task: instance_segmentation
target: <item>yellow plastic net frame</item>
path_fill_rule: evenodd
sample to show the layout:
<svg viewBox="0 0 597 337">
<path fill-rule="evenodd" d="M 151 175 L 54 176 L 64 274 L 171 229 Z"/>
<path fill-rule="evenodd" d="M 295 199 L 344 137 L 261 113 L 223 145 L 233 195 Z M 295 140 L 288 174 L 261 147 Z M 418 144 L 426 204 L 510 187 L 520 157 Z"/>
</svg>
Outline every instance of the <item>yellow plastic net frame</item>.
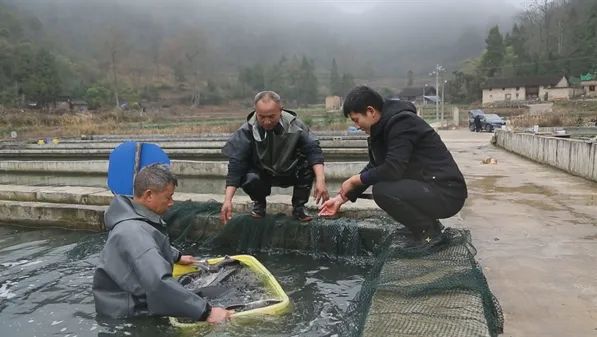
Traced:
<svg viewBox="0 0 597 337">
<path fill-rule="evenodd" d="M 232 319 L 243 318 L 253 318 L 265 315 L 282 315 L 290 310 L 290 300 L 280 285 L 272 274 L 255 258 L 249 255 L 237 255 L 229 257 L 239 261 L 250 270 L 257 275 L 264 285 L 271 293 L 274 298 L 280 302 L 264 307 L 234 313 L 231 317 Z M 185 265 L 175 264 L 173 270 L 173 277 L 178 278 L 185 274 L 198 271 L 197 267 L 193 265 Z M 184 328 L 190 328 L 204 326 L 208 323 L 202 321 L 198 321 L 194 323 L 183 323 L 175 317 L 169 317 L 170 323 L 174 326 Z M 209 265 L 216 264 L 224 260 L 224 257 L 219 257 L 206 260 Z"/>
</svg>

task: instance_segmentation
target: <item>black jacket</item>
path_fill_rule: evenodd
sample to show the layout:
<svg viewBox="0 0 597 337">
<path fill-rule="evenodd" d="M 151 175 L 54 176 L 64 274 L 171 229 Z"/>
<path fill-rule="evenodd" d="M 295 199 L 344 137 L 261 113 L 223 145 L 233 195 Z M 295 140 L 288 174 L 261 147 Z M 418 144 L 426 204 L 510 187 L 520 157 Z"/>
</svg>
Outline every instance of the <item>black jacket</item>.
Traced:
<svg viewBox="0 0 597 337">
<path fill-rule="evenodd" d="M 361 180 L 365 185 L 346 194 L 353 202 L 368 186 L 387 181 L 395 181 L 403 179 L 417 180 L 429 183 L 446 195 L 457 198 L 467 198 L 467 190 L 464 178 L 452 156 L 435 130 L 416 114 L 416 108 L 411 103 L 397 100 L 386 100 L 383 107 L 381 119 L 372 126 L 370 136 L 368 140 L 369 163 L 361 172 Z"/>
<path fill-rule="evenodd" d="M 226 186 L 240 187 L 242 178 L 251 170 L 268 173 L 273 176 L 283 176 L 290 175 L 301 160 L 306 160 L 310 166 L 324 163 L 323 154 L 317 139 L 303 122 L 297 118 L 295 112 L 283 110 L 279 125 L 270 131 L 266 131 L 258 125 L 254 111 L 249 114 L 245 123 L 236 131 L 232 135 L 223 148 L 221 152 L 229 158 Z"/>
</svg>

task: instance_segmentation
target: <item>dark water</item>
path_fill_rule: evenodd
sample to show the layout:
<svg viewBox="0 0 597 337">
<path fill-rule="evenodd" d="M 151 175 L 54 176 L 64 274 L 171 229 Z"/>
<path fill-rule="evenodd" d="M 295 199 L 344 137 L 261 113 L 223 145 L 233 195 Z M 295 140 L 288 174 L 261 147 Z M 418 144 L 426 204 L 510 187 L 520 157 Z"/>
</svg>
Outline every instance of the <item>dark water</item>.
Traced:
<svg viewBox="0 0 597 337">
<path fill-rule="evenodd" d="M 91 288 L 93 272 L 106 235 L 56 230 L 31 230 L 4 226 L 0 228 L 0 336 L 61 336 L 65 337 L 100 336 L 290 336 L 338 336 L 342 324 L 353 317 L 348 308 L 360 290 L 370 265 L 364 261 L 331 260 L 298 254 L 273 255 L 261 254 L 255 255 L 276 277 L 291 299 L 293 307 L 291 312 L 282 316 L 265 318 L 254 322 L 233 322 L 206 330 L 186 331 L 170 326 L 166 319 L 156 318 L 116 321 L 104 321 L 96 319 Z M 204 257 L 210 254 L 198 248 L 189 248 L 191 254 Z"/>
</svg>

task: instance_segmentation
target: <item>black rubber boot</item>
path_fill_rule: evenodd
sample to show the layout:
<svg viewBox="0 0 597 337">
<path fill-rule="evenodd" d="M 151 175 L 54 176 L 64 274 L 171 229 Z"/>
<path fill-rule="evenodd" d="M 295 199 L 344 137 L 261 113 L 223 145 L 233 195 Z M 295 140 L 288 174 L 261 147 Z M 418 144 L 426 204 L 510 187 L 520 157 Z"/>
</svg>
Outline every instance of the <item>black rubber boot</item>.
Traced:
<svg viewBox="0 0 597 337">
<path fill-rule="evenodd" d="M 241 186 L 245 193 L 249 195 L 253 203 L 252 209 L 250 213 L 252 217 L 257 218 L 263 218 L 266 214 L 266 197 L 270 194 L 271 190 L 271 186 L 267 182 L 262 179 L 259 174 L 253 172 L 249 172 L 245 177 L 242 186 Z"/>
<path fill-rule="evenodd" d="M 295 219 L 300 221 L 303 222 L 308 222 L 312 220 L 313 219 L 312 216 L 308 215 L 306 212 L 304 207 L 294 207 L 293 210 L 292 214 Z"/>
<path fill-rule="evenodd" d="M 310 192 L 310 187 L 300 186 L 295 186 L 293 192 L 292 200 L 293 210 L 292 214 L 294 218 L 302 222 L 307 222 L 313 219 L 311 216 L 306 213 L 304 205 L 306 204 L 309 198 Z"/>
<path fill-rule="evenodd" d="M 444 227 L 438 220 L 434 220 L 432 224 L 428 224 L 425 230 L 415 232 L 411 230 L 412 236 L 405 242 L 399 245 L 396 252 L 399 256 L 410 257 L 423 256 L 442 250 L 450 241 L 447 235 L 444 234 Z"/>
<path fill-rule="evenodd" d="M 265 199 L 261 201 L 253 201 L 253 204 L 252 209 L 250 213 L 253 218 L 261 218 L 265 217 L 266 213 L 266 203 Z"/>
<path fill-rule="evenodd" d="M 443 237 L 444 227 L 439 220 L 435 220 L 427 229 L 421 231 L 421 233 L 418 233 L 419 240 L 424 244 L 434 245 L 430 243 L 437 243 Z"/>
<path fill-rule="evenodd" d="M 424 255 L 436 251 L 449 242 L 449 238 L 444 234 L 444 227 L 439 220 L 434 220 L 433 223 L 429 224 L 426 229 L 415 233 L 413 231 L 413 239 L 408 242 L 400 249 L 402 254 L 413 255 Z"/>
</svg>

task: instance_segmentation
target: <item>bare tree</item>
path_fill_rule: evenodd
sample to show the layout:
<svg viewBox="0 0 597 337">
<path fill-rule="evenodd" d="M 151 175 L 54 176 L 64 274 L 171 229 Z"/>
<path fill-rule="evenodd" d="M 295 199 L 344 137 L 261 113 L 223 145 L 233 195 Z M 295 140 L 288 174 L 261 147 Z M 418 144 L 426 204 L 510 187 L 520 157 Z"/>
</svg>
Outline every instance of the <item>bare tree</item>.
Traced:
<svg viewBox="0 0 597 337">
<path fill-rule="evenodd" d="M 200 94 L 201 88 L 205 81 L 214 71 L 214 58 L 209 46 L 207 37 L 196 29 L 186 31 L 179 34 L 168 42 L 165 52 L 169 60 L 169 63 L 175 72 L 181 72 L 180 66 L 189 77 L 183 76 L 191 80 L 189 84 L 192 86 L 193 93 L 191 99 L 191 104 L 195 106 L 200 104 Z"/>
<path fill-rule="evenodd" d="M 122 30 L 112 25 L 108 31 L 104 41 L 105 49 L 109 56 L 110 67 L 112 78 L 112 83 L 116 106 L 118 109 L 120 106 L 119 90 L 118 71 L 118 66 L 120 61 L 128 47 L 127 44 L 126 38 Z"/>
</svg>

